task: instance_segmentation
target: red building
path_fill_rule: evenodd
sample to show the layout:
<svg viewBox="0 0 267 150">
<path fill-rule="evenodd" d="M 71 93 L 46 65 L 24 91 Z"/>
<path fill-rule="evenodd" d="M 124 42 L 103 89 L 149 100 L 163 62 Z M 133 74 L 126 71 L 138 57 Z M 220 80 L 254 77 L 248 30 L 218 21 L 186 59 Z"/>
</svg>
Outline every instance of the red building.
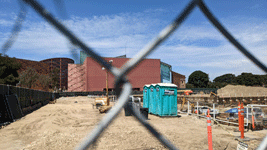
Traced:
<svg viewBox="0 0 267 150">
<path fill-rule="evenodd" d="M 106 91 L 106 70 L 103 70 L 103 67 L 101 66 L 90 57 L 86 57 L 84 60 L 82 65 L 72 64 L 68 64 L 68 73 L 69 71 L 68 80 L 68 91 Z M 145 84 L 159 83 L 161 82 L 172 83 L 171 66 L 165 63 L 163 63 L 158 59 L 145 59 L 130 72 L 127 76 L 129 80 L 132 85 L 133 90 L 142 91 Z M 114 67 L 120 68 L 131 58 L 121 58 L 115 57 L 117 58 L 104 58 L 107 62 L 111 62 Z M 110 73 L 108 73 L 108 86 L 109 90 L 114 90 L 114 76 Z M 175 78 L 178 76 L 174 76 Z M 179 81 L 181 80 L 183 79 L 179 79 Z"/>
<path fill-rule="evenodd" d="M 186 80 L 185 82 L 185 76 L 178 73 L 172 71 L 172 83 L 177 85 L 177 88 L 186 88 L 186 82 L 185 84 Z"/>
<path fill-rule="evenodd" d="M 87 57 L 84 62 L 82 66 L 84 67 L 84 71 L 76 71 L 80 69 L 74 69 L 74 65 L 72 64 L 69 65 L 69 74 L 73 74 L 68 77 L 69 84 L 68 91 L 104 91 L 106 88 L 106 70 L 103 70 L 101 66 L 91 58 Z M 145 60 L 133 69 L 127 76 L 132 85 L 133 90 L 135 90 L 142 91 L 145 84 L 158 83 L 162 82 L 161 81 L 160 68 L 160 63 L 161 63 L 159 59 L 145 59 Z M 107 62 L 112 61 L 112 65 L 119 68 L 123 66 L 129 59 L 130 58 L 104 58 Z M 108 73 L 108 86 L 109 90 L 115 89 L 114 88 L 114 77 L 112 74 Z M 86 84 L 82 85 L 82 83 L 83 82 Z M 78 86 L 73 86 L 75 84 Z M 77 67 L 76 68 L 80 66 L 76 65 Z M 74 71 L 75 70 L 75 74 L 72 70 Z"/>
<path fill-rule="evenodd" d="M 74 64 L 74 60 L 73 60 L 69 58 L 49 58 L 51 59 L 46 59 L 39 62 L 45 63 L 49 65 L 49 71 L 51 72 L 54 68 L 58 68 L 59 70 L 59 77 L 58 81 L 59 85 L 59 88 L 63 89 L 68 87 L 68 64 Z"/>
</svg>

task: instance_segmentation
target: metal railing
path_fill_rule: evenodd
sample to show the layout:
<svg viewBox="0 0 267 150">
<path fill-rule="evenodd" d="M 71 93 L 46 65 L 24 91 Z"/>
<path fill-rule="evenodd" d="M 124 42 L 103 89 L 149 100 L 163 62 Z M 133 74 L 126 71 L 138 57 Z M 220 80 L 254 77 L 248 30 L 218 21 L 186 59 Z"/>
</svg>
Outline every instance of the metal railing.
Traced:
<svg viewBox="0 0 267 150">
<path fill-rule="evenodd" d="M 204 116 L 203 114 L 199 114 L 200 111 L 199 110 L 200 107 L 203 107 L 203 105 L 199 105 L 199 102 L 195 102 L 197 103 L 196 107 L 197 111 L 196 113 L 192 113 L 191 114 L 192 110 L 190 112 L 190 103 L 188 100 L 188 107 L 187 105 L 188 110 L 187 113 L 188 115 L 192 115 L 200 118 L 205 118 L 206 120 L 207 116 L 207 112 L 204 113 Z M 239 123 L 233 122 L 227 120 L 223 120 L 216 118 L 216 113 L 214 112 L 215 110 L 215 103 L 213 103 L 212 106 L 213 112 L 210 112 L 210 114 L 213 118 L 213 121 L 222 122 L 235 125 L 239 125 Z M 243 125 L 247 127 L 248 125 L 248 119 L 246 119 L 246 123 L 247 124 Z M 248 108 L 246 106 L 245 110 L 246 108 L 246 112 L 248 112 Z M 248 118 L 248 113 L 246 113 L 246 118 Z"/>
<path fill-rule="evenodd" d="M 24 5 L 27 4 L 33 8 L 33 9 L 67 38 L 74 46 L 78 47 L 93 58 L 97 63 L 106 68 L 109 72 L 113 74 L 115 78 L 115 89 L 118 96 L 118 103 L 110 111 L 101 121 L 95 128 L 83 141 L 77 148 L 79 150 L 86 149 L 96 141 L 100 135 L 115 118 L 122 109 L 126 103 L 130 94 L 131 94 L 132 87 L 126 76 L 136 65 L 142 62 L 142 60 L 152 52 L 172 34 L 184 21 L 192 11 L 198 6 L 201 11 L 209 20 L 237 49 L 264 71 L 267 72 L 266 66 L 257 59 L 236 40 L 222 25 L 214 16 L 208 9 L 205 4 L 202 0 L 192 0 L 170 25 L 169 25 L 159 33 L 159 35 L 142 49 L 135 57 L 126 62 L 122 68 L 120 69 L 113 66 L 107 62 L 98 54 L 94 50 L 88 46 L 66 27 L 62 24 L 39 3 L 35 0 L 21 0 L 21 11 L 19 15 L 19 19 L 16 21 L 13 32 L 8 41 L 4 45 L 2 49 L 3 53 L 5 53 L 14 41 L 21 27 L 21 23 L 25 17 L 25 13 L 26 9 Z M 140 122 L 163 144 L 170 149 L 177 149 L 174 145 L 148 123 L 136 110 L 132 109 L 130 111 L 137 119 Z M 258 149 L 261 150 L 265 149 L 267 144 L 266 143 L 266 137 L 262 142 Z"/>
</svg>

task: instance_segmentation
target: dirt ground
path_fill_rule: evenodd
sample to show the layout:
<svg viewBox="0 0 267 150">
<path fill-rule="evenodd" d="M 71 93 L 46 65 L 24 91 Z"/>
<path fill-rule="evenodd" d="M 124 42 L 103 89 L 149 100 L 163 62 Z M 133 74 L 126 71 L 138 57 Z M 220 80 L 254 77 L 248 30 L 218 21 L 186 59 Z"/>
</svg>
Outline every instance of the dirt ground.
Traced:
<svg viewBox="0 0 267 150">
<path fill-rule="evenodd" d="M 93 109 L 91 104 L 93 99 L 85 97 L 67 97 L 58 99 L 56 104 L 49 104 L 43 107 L 15 122 L 1 129 L 0 130 L 0 150 L 63 150 L 74 149 L 81 141 L 95 126 L 105 114 L 100 114 L 97 109 Z M 155 138 L 132 116 L 125 117 L 123 110 L 117 118 L 102 135 L 96 144 L 95 149 L 119 149 L 167 149 Z M 208 149 L 207 132 L 207 124 L 205 119 L 198 119 L 194 116 L 181 115 L 180 117 L 173 117 L 163 118 L 149 114 L 149 122 L 164 135 L 175 145 L 180 149 L 185 150 L 199 150 Z M 238 141 L 234 140 L 234 136 L 240 136 L 240 132 L 233 132 L 236 127 L 224 126 L 227 131 L 223 130 L 220 126 L 212 124 L 213 148 L 217 150 L 221 150 L 225 149 L 229 150 L 236 149 Z M 249 149 L 255 149 L 267 133 L 267 129 L 260 131 L 253 131 L 245 132 L 245 137 L 249 137 L 251 140 L 245 143 L 249 144 Z M 235 135 L 233 136 L 227 132 L 229 132 Z"/>
<path fill-rule="evenodd" d="M 220 89 L 218 89 L 217 94 L 218 96 L 223 97 L 244 97 L 258 97 L 258 96 L 262 97 L 266 97 L 267 95 L 267 88 L 263 87 L 253 87 L 249 86 L 235 85 L 228 85 Z"/>
</svg>

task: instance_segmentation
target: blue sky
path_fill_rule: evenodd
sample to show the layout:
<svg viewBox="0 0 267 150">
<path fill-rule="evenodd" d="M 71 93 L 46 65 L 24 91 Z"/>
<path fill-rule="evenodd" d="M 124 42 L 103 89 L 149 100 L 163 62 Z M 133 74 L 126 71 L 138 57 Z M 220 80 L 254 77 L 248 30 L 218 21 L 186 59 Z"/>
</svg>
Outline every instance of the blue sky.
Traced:
<svg viewBox="0 0 267 150">
<path fill-rule="evenodd" d="M 53 0 L 40 0 L 40 3 L 44 5 L 52 14 L 58 18 L 81 39 L 98 53 L 104 57 L 113 57 L 126 54 L 128 57 L 132 57 L 149 42 L 180 13 L 189 2 L 188 0 L 143 1 L 137 0 L 129 0 L 125 1 L 115 0 L 110 1 L 106 0 L 82 0 L 76 1 L 72 0 L 64 1 L 66 12 L 65 14 L 57 10 Z M 238 75 L 244 72 L 250 72 L 256 74 L 265 74 L 231 45 L 210 23 L 203 15 L 197 7 L 176 32 L 152 53 L 148 58 L 155 58 L 172 65 L 173 71 L 186 75 L 186 79 L 194 70 L 201 70 L 209 74 L 210 80 L 212 80 L 217 76 L 228 73 L 232 73 Z M 267 0 L 250 1 L 236 0 L 226 0 L 222 1 L 206 0 L 205 2 L 212 12 L 219 20 L 232 34 L 239 41 L 266 65 L 267 61 Z M 63 36 L 46 22 L 29 7 L 28 12 L 22 30 L 13 46 L 7 53 L 10 57 L 14 57 L 39 61 L 45 59 L 53 57 L 68 57 L 73 58 L 68 48 L 68 43 Z M 9 36 L 13 25 L 19 10 L 19 5 L 17 0 L 0 0 L 0 46 L 4 43 Z"/>
</svg>

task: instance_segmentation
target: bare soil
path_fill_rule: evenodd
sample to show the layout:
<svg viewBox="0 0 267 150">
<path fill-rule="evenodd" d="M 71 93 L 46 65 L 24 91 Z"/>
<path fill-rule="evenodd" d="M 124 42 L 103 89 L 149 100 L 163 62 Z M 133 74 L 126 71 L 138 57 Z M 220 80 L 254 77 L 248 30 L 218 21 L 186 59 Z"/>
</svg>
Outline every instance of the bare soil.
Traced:
<svg viewBox="0 0 267 150">
<path fill-rule="evenodd" d="M 97 124 L 105 114 L 100 114 L 97 108 L 93 109 L 91 104 L 93 99 L 85 97 L 70 97 L 58 99 L 56 104 L 49 104 L 43 107 L 15 122 L 1 129 L 0 130 L 0 150 L 63 150 L 74 149 L 82 140 Z M 132 116 L 126 117 L 123 110 L 117 118 L 104 132 L 94 147 L 96 149 L 119 149 L 167 149 L 154 137 Z M 164 118 L 152 115 L 149 115 L 149 122 L 159 131 L 164 135 L 175 145 L 180 149 L 185 150 L 199 150 L 208 149 L 207 130 L 207 124 L 205 119 L 199 119 L 193 116 L 182 115 L 179 117 L 166 117 Z M 226 130 L 217 125 L 212 125 L 213 148 L 217 150 L 230 149 L 236 149 L 238 141 L 234 140 L 235 136 L 240 136 L 240 132 L 234 132 L 235 127 L 227 126 L 223 126 Z M 249 149 L 255 149 L 267 133 L 267 129 L 260 131 L 250 131 L 245 133 L 245 137 L 249 137 L 251 140 L 245 143 L 249 144 Z"/>
<path fill-rule="evenodd" d="M 218 92 L 218 96 L 223 97 L 259 97 L 266 97 L 267 95 L 267 88 L 261 87 L 241 86 L 243 85 L 228 85 L 220 89 L 218 89 L 217 94 Z"/>
</svg>

